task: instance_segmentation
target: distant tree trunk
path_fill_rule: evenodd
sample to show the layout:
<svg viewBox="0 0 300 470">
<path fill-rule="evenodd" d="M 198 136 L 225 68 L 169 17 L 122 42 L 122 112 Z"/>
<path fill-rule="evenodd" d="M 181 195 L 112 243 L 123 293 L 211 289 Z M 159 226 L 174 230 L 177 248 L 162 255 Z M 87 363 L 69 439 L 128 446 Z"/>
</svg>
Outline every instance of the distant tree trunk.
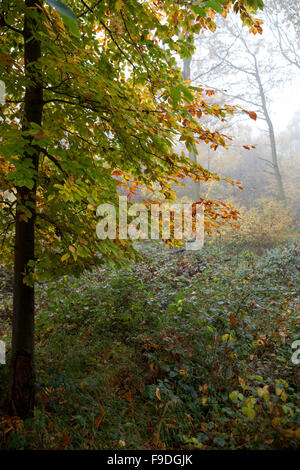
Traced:
<svg viewBox="0 0 300 470">
<path fill-rule="evenodd" d="M 259 89 L 260 96 L 263 110 L 265 118 L 267 123 L 271 148 L 272 165 L 274 173 L 276 180 L 278 195 L 278 200 L 281 201 L 286 202 L 285 194 L 281 175 L 278 163 L 278 159 L 276 143 L 274 130 L 272 121 L 269 114 L 268 110 L 264 91 L 260 76 L 256 58 L 254 55 L 255 69 L 255 74 Z"/>
<path fill-rule="evenodd" d="M 191 63 L 192 59 L 191 57 L 188 59 L 184 59 L 183 62 L 183 68 L 182 75 L 185 81 L 186 80 L 190 80 L 191 78 Z"/>
<path fill-rule="evenodd" d="M 191 80 L 191 65 L 192 57 L 188 58 L 190 59 L 184 59 L 183 62 L 183 66 L 182 75 L 184 79 L 185 80 Z M 200 181 L 196 183 L 193 181 L 191 182 L 192 194 L 192 198 L 196 203 L 200 198 Z M 197 155 L 193 152 L 189 152 L 189 156 L 191 160 L 197 163 Z"/>
<path fill-rule="evenodd" d="M 24 419 L 33 415 L 34 403 L 34 288 L 33 284 L 28 285 L 24 279 L 31 269 L 30 262 L 35 259 L 34 250 L 35 245 L 34 232 L 36 209 L 36 175 L 33 189 L 25 187 L 17 187 L 17 203 L 15 227 L 14 291 L 13 310 L 12 352 L 9 397 L 10 412 Z M 26 79 L 30 78 L 30 82 L 26 81 L 24 110 L 22 127 L 24 131 L 28 129 L 31 123 L 42 124 L 43 94 L 40 73 L 37 69 L 37 62 L 41 56 L 41 42 L 33 37 L 33 33 L 37 26 L 37 22 L 32 17 L 32 9 L 36 9 L 38 15 L 41 2 L 36 0 L 25 0 L 26 8 L 23 33 L 24 37 L 24 63 Z M 31 137 L 21 158 L 31 160 L 37 176 L 39 161 L 39 148 L 32 143 Z M 24 206 L 31 210 L 31 217 L 24 219 Z"/>
</svg>

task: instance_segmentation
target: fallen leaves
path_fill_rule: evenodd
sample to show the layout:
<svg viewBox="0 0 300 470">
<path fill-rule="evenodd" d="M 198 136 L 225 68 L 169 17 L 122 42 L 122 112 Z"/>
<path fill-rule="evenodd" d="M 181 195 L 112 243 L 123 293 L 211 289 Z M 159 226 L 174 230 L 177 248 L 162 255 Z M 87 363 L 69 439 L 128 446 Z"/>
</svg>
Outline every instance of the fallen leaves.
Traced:
<svg viewBox="0 0 300 470">
<path fill-rule="evenodd" d="M 63 448 L 67 447 L 70 443 L 70 440 L 68 434 L 69 433 L 65 433 L 63 439 L 61 443 L 61 447 Z"/>
</svg>

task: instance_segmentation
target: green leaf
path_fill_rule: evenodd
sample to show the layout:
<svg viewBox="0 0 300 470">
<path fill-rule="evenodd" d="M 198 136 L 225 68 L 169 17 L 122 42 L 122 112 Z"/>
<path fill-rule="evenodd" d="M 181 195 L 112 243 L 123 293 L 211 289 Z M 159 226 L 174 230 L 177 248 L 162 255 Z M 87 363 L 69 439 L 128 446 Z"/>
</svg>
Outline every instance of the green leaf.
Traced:
<svg viewBox="0 0 300 470">
<path fill-rule="evenodd" d="M 74 22 L 74 20 L 66 16 L 62 15 L 61 16 L 64 23 L 69 29 L 74 36 L 79 37 L 80 37 L 80 33 L 78 29 L 77 22 L 78 21 Z"/>
<path fill-rule="evenodd" d="M 213 1 L 209 1 L 205 3 L 206 8 L 211 8 L 217 12 L 220 13 L 222 12 L 222 4 L 225 2 L 221 1 L 222 2 L 214 0 Z"/>
<path fill-rule="evenodd" d="M 255 412 L 252 408 L 248 407 L 243 407 L 241 411 L 242 411 L 242 413 L 250 419 L 254 419 L 255 415 Z"/>
<path fill-rule="evenodd" d="M 77 19 L 74 12 L 67 6 L 62 2 L 59 0 L 46 0 L 46 3 L 60 13 L 60 14 L 65 25 L 67 26 L 74 36 L 79 37 L 80 35 L 78 28 L 77 21 Z"/>
<path fill-rule="evenodd" d="M 170 93 L 172 98 L 172 105 L 175 107 L 173 108 L 177 108 L 179 101 L 181 97 L 180 86 L 178 86 L 170 89 Z"/>
</svg>

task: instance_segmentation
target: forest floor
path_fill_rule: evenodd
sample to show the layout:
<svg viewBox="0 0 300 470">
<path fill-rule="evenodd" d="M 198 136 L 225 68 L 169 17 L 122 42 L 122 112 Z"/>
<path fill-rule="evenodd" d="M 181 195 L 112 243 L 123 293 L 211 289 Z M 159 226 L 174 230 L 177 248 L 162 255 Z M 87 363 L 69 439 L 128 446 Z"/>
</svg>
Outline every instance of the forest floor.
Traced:
<svg viewBox="0 0 300 470">
<path fill-rule="evenodd" d="M 40 284 L 37 288 L 36 343 L 36 362 L 37 384 L 35 418 L 23 422 L 5 415 L 4 407 L 0 415 L 0 449 L 296 449 L 300 443 L 299 366 L 294 364 L 297 354 L 291 344 L 299 338 L 300 293 L 299 288 L 300 248 L 294 243 L 288 246 L 276 248 L 259 257 L 247 252 L 232 256 L 210 246 L 199 252 L 187 252 L 176 248 L 168 249 L 158 245 L 145 245 L 141 252 L 141 259 L 126 269 L 115 271 L 111 269 L 99 268 L 78 278 L 64 277 L 57 281 Z M 0 333 L 9 346 L 11 337 L 12 282 L 7 272 L 2 269 L 0 280 Z M 8 378 L 8 366 L 0 365 L 0 396 L 5 397 Z"/>
</svg>

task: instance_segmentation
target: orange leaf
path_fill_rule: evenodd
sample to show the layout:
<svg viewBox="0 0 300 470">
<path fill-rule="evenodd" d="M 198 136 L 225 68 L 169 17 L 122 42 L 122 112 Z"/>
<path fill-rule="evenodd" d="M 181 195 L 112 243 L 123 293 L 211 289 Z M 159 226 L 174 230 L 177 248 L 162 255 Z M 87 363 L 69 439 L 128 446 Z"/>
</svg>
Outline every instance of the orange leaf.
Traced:
<svg viewBox="0 0 300 470">
<path fill-rule="evenodd" d="M 44 135 L 43 131 L 41 131 L 37 132 L 34 136 L 34 139 L 37 140 L 39 140 L 43 138 L 44 136 Z"/>
<path fill-rule="evenodd" d="M 238 323 L 238 319 L 231 314 L 229 315 L 230 323 L 234 326 L 236 326 Z"/>
<path fill-rule="evenodd" d="M 99 408 L 100 415 L 98 417 L 95 421 L 95 427 L 98 428 L 99 428 L 99 427 L 102 423 L 104 419 L 104 412 L 103 408 Z"/>
<path fill-rule="evenodd" d="M 249 115 L 250 118 L 254 120 L 258 119 L 257 118 L 257 114 L 253 111 L 248 111 L 243 109 L 242 111 Z"/>
<path fill-rule="evenodd" d="M 64 435 L 62 443 L 61 442 L 62 447 L 65 447 L 69 445 L 70 443 L 70 441 L 67 433 L 64 434 L 66 435 Z"/>
</svg>

